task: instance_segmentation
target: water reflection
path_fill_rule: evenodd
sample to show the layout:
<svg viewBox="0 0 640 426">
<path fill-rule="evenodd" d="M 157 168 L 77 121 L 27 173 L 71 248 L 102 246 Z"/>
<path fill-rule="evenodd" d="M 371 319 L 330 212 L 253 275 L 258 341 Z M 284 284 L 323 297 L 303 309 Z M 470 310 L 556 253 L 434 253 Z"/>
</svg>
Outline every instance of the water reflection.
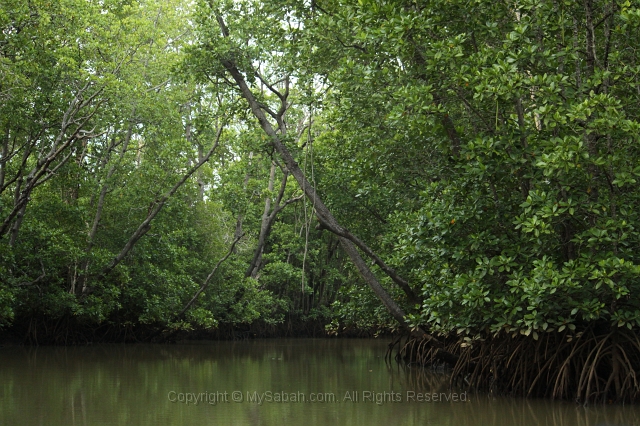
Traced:
<svg viewBox="0 0 640 426">
<path fill-rule="evenodd" d="M 384 358 L 387 342 L 383 340 L 304 339 L 300 340 L 260 340 L 244 342 L 213 342 L 197 344 L 159 345 L 110 345 L 87 347 L 0 348 L 0 424 L 15 425 L 262 425 L 302 424 L 306 426 L 335 424 L 364 425 L 490 425 L 501 424 L 571 426 L 640 425 L 638 407 L 598 407 L 584 408 L 575 404 L 492 397 L 484 395 L 466 395 L 470 402 L 417 402 L 417 394 L 451 395 L 447 378 L 424 369 L 385 365 Z M 305 401 L 274 402 L 278 395 L 304 395 Z M 334 395 L 335 401 L 310 402 L 311 395 Z M 248 401 L 255 395 L 263 395 L 271 391 L 271 401 Z M 207 394 L 227 394 L 213 404 L 207 403 Z M 187 394 L 200 395 L 199 404 L 185 402 Z M 233 402 L 233 392 L 240 392 L 242 402 Z"/>
</svg>

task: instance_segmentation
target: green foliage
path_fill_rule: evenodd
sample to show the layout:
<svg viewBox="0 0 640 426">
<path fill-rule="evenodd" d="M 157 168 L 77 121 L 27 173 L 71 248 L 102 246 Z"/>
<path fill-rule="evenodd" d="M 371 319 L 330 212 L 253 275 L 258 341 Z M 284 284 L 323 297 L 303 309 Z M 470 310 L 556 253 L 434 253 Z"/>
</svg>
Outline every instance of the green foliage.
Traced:
<svg viewBox="0 0 640 426">
<path fill-rule="evenodd" d="M 553 331 L 597 321 L 632 328 L 640 326 L 635 286 L 638 281 L 637 187 L 638 167 L 638 56 L 633 41 L 638 20 L 630 1 L 618 6 L 596 0 L 587 6 L 566 2 L 525 1 L 514 5 L 483 1 L 436 1 L 425 4 L 400 0 L 377 2 L 318 2 L 308 6 L 294 2 L 282 2 L 272 11 L 273 2 L 209 3 L 205 7 L 202 38 L 220 46 L 216 57 L 231 55 L 250 80 L 258 64 L 268 62 L 273 79 L 289 71 L 304 83 L 315 79 L 314 105 L 323 105 L 315 122 L 315 181 L 332 211 L 422 289 L 425 304 L 409 320 L 443 332 L 516 332 Z M 233 36 L 225 40 L 211 17 L 223 14 Z M 342 294 L 341 303 L 359 292 L 352 283 Z M 291 102 L 309 108 L 309 97 L 300 95 Z M 276 270 L 285 281 L 288 271 L 281 267 Z"/>
<path fill-rule="evenodd" d="M 637 79 L 632 77 L 638 58 L 629 44 L 630 27 L 618 9 L 607 15 L 606 3 L 594 2 L 592 11 L 602 23 L 594 31 L 592 53 L 581 50 L 591 35 L 590 22 L 582 6 L 549 2 L 523 3 L 515 10 L 486 1 L 471 6 L 448 2 L 432 9 L 393 9 L 398 21 L 411 22 L 411 33 L 401 57 L 417 88 L 411 93 L 425 91 L 431 95 L 405 98 L 412 108 L 434 116 L 444 112 L 451 117 L 462 142 L 459 154 L 446 173 L 433 173 L 434 179 L 419 195 L 420 207 L 411 212 L 399 211 L 393 218 L 397 235 L 396 263 L 411 267 L 411 274 L 423 284 L 424 307 L 409 320 L 443 332 L 548 332 L 599 321 L 630 328 L 640 327 L 640 307 L 636 297 L 639 270 L 635 179 L 638 172 L 638 134 Z M 383 26 L 375 40 L 384 44 L 395 40 Z M 450 18 L 451 8 L 457 8 L 466 15 Z M 445 134 L 435 146 L 452 145 Z M 461 25 L 438 26 L 443 18 Z M 413 118 L 391 117 L 412 126 Z M 376 13 L 372 11 L 361 12 L 365 17 Z"/>
<path fill-rule="evenodd" d="M 6 225 L 0 245 L 0 327 L 36 318 L 95 326 L 106 323 L 212 328 L 221 320 L 236 323 L 251 322 L 275 306 L 269 295 L 239 275 L 242 268 L 229 272 L 221 271 L 182 322 L 176 323 L 173 318 L 181 311 L 228 248 L 234 220 L 214 196 L 217 172 L 206 164 L 169 199 L 144 236 L 111 273 L 104 272 L 159 200 L 214 143 L 216 134 L 233 102 L 225 102 L 190 79 L 172 73 L 183 57 L 182 50 L 189 33 L 186 4 L 149 1 L 139 2 L 12 2 L 2 5 L 0 51 L 3 101 L 0 112 L 3 140 L 0 187 L 0 218 Z M 52 164 L 38 177 L 37 172 L 47 154 Z M 21 211 L 17 196 L 22 192 L 27 200 Z M 224 158 L 214 156 L 211 162 L 215 165 Z M 246 294 L 235 301 L 235 294 L 241 290 Z M 36 184 L 25 193 L 31 178 Z"/>
<path fill-rule="evenodd" d="M 292 317 L 357 328 L 394 328 L 390 316 L 347 264 L 336 237 L 315 227 L 314 206 L 303 200 L 292 178 L 286 178 L 278 160 L 226 73 L 224 62 L 233 59 L 271 118 L 281 110 L 280 135 L 335 217 L 395 268 L 423 297 L 422 306 L 408 306 L 402 293 L 386 278 L 380 281 L 409 313 L 408 322 L 444 333 L 520 333 L 534 335 L 597 323 L 632 329 L 640 328 L 638 202 L 640 111 L 640 68 L 635 42 L 640 15 L 633 3 L 524 1 L 512 4 L 483 1 L 295 1 L 105 2 L 67 0 L 62 2 L 7 2 L 0 11 L 0 149 L 0 328 L 31 317 L 74 318 L 77 322 L 159 325 L 177 329 L 213 328 L 220 324 L 278 323 Z M 166 203 L 145 233 L 112 271 L 108 267 L 171 188 L 218 140 L 220 144 L 208 164 L 198 169 Z M 245 236 L 183 317 L 177 318 L 240 231 Z M 287 203 L 263 231 L 284 182 L 280 203 Z M 246 271 L 258 250 L 259 268 Z M 224 19 L 230 34 L 223 33 L 218 18 Z"/>
</svg>

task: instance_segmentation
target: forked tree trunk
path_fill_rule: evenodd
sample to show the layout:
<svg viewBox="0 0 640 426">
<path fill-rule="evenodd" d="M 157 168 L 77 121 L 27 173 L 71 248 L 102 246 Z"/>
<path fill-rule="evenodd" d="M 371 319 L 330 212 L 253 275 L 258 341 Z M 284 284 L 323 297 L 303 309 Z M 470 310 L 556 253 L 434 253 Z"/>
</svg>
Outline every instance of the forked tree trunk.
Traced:
<svg viewBox="0 0 640 426">
<path fill-rule="evenodd" d="M 284 173 L 278 194 L 275 200 L 271 201 L 271 195 L 266 196 L 265 206 L 261 221 L 261 226 L 258 238 L 258 243 L 249 266 L 246 271 L 245 277 L 257 278 L 256 277 L 262 265 L 262 258 L 266 242 L 276 218 L 280 211 L 290 204 L 302 199 L 304 195 L 291 198 L 282 203 L 282 199 L 286 188 L 287 180 L 289 173 L 285 168 Z M 270 176 L 268 186 L 269 193 L 273 192 L 275 180 L 276 163 L 272 163 L 270 171 Z"/>
</svg>

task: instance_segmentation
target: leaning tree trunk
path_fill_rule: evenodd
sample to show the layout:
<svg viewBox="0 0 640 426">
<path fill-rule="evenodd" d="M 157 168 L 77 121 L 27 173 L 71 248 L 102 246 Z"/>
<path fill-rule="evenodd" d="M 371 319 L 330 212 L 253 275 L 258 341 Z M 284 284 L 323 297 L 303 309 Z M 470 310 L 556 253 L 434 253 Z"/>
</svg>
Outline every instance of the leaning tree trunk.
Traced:
<svg viewBox="0 0 640 426">
<path fill-rule="evenodd" d="M 360 240 L 340 225 L 320 198 L 315 189 L 308 181 L 303 172 L 270 123 L 267 119 L 265 114 L 234 62 L 228 59 L 223 59 L 222 64 L 231 75 L 249 105 L 253 115 L 257 118 L 262 129 L 271 139 L 272 146 L 282 159 L 289 171 L 294 177 L 305 194 L 314 205 L 317 217 L 321 225 L 333 233 L 339 236 L 344 250 L 358 269 L 363 278 L 392 315 L 402 326 L 406 327 L 404 311 L 382 286 L 361 256 L 357 249 L 356 245 L 361 249 L 393 279 L 404 291 L 412 303 L 417 300 L 407 282 L 402 279 L 367 246 Z M 224 36 L 228 37 L 228 30 L 222 18 L 218 15 L 217 19 L 221 27 Z"/>
</svg>

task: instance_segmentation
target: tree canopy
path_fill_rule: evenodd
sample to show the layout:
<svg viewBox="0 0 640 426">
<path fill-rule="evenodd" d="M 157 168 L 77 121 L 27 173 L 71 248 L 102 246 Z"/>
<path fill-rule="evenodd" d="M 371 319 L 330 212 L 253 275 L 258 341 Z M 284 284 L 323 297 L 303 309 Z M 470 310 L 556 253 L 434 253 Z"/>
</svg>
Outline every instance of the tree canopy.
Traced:
<svg viewBox="0 0 640 426">
<path fill-rule="evenodd" d="M 473 340 L 503 333 L 538 337 L 544 333 L 577 333 L 594 324 L 636 330 L 640 327 L 639 198 L 640 65 L 637 45 L 640 9 L 631 2 L 526 0 L 511 2 L 453 0 L 263 1 L 83 1 L 43 2 L 5 2 L 0 10 L 0 138 L 0 327 L 18 329 L 35 339 L 37 327 L 60 343 L 65 330 L 101 330 L 106 335 L 146 326 L 160 330 L 214 329 L 220 325 L 281 324 L 284 320 L 326 325 L 329 331 L 411 329 L 437 336 L 461 335 Z"/>
</svg>

